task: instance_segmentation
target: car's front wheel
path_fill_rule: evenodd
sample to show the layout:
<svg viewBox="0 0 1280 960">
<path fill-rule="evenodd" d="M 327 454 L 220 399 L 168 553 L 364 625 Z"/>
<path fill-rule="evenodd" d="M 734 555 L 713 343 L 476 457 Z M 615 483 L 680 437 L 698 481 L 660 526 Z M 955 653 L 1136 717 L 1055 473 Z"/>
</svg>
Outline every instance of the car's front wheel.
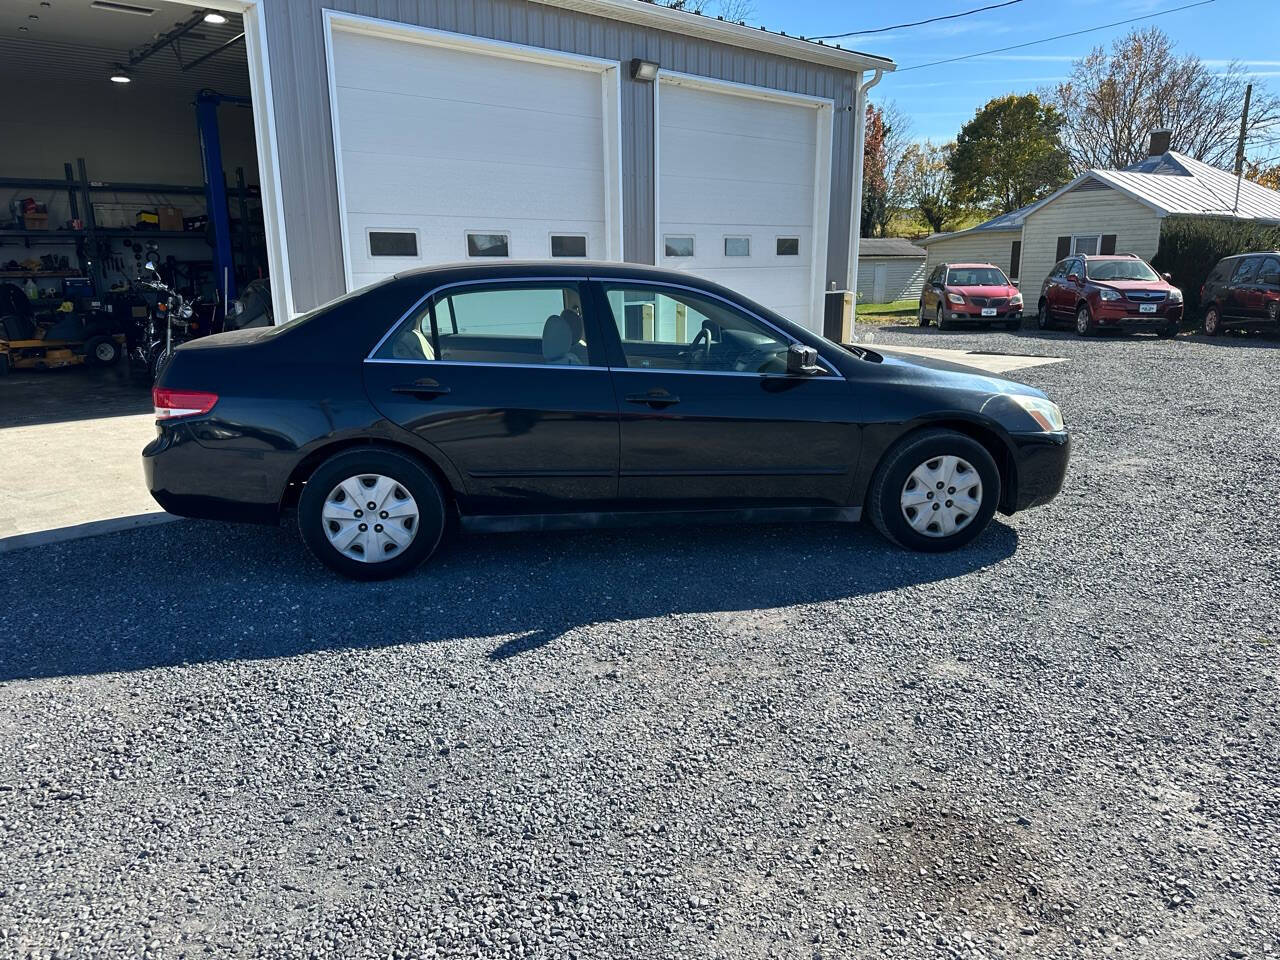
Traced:
<svg viewBox="0 0 1280 960">
<path fill-rule="evenodd" d="M 939 330 L 945 330 L 949 329 L 950 325 L 946 319 L 943 306 L 941 304 L 937 307 L 936 316 L 936 325 Z"/>
<path fill-rule="evenodd" d="M 925 308 L 925 304 L 922 298 L 919 306 L 918 313 L 918 325 L 921 327 L 927 327 L 930 321 Z"/>
<path fill-rule="evenodd" d="M 1087 304 L 1081 304 L 1076 313 L 1075 327 L 1075 331 L 1079 336 L 1084 337 L 1091 335 L 1094 329 L 1093 321 L 1090 310 Z"/>
<path fill-rule="evenodd" d="M 439 485 L 428 471 L 408 456 L 388 449 L 366 448 L 341 452 L 322 463 L 308 479 L 299 498 L 298 519 L 301 534 L 312 554 L 329 568 L 357 580 L 383 580 L 405 573 L 425 561 L 438 547 L 446 525 L 445 499 Z"/>
<path fill-rule="evenodd" d="M 1040 330 L 1048 330 L 1051 326 L 1051 321 L 1048 304 L 1046 300 L 1041 300 L 1038 307 L 1037 318 L 1037 325 Z"/>
<path fill-rule="evenodd" d="M 872 480 L 866 506 L 870 521 L 886 538 L 900 546 L 924 552 L 941 552 L 959 548 L 976 538 L 990 523 L 1001 495 L 1000 473 L 990 452 L 972 437 L 947 429 L 929 429 L 906 436 L 885 454 Z"/>
</svg>

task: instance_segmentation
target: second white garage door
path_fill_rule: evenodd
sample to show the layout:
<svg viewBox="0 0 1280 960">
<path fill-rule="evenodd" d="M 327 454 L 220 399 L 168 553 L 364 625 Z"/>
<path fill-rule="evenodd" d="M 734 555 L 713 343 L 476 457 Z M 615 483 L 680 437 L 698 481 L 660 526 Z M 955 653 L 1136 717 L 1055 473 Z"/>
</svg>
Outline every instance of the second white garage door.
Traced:
<svg viewBox="0 0 1280 960">
<path fill-rule="evenodd" d="M 825 274 L 831 150 L 831 101 L 666 73 L 660 74 L 658 111 L 656 263 L 664 267 L 687 270 L 739 291 L 792 320 L 818 332 L 822 330 L 822 291 Z"/>
<path fill-rule="evenodd" d="M 348 288 L 355 289 L 407 268 L 486 257 L 621 259 L 617 64 L 332 14 L 330 18 L 330 86 Z"/>
</svg>

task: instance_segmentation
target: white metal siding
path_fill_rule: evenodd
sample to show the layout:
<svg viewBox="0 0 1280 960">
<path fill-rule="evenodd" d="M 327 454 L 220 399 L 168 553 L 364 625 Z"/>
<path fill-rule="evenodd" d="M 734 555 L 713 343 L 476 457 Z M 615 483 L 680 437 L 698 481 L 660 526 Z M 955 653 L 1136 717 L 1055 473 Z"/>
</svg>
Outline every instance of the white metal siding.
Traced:
<svg viewBox="0 0 1280 960">
<path fill-rule="evenodd" d="M 804 326 L 815 328 L 822 322 L 815 305 L 814 262 L 825 262 L 825 231 L 815 231 L 814 212 L 819 189 L 816 174 L 820 137 L 816 108 L 660 81 L 659 94 L 658 208 L 657 265 L 688 271 L 732 288 Z M 694 257 L 666 257 L 664 237 L 694 236 Z M 726 237 L 749 237 L 749 256 L 725 256 Z M 777 255 L 778 237 L 799 237 L 799 255 Z"/>
<path fill-rule="evenodd" d="M 878 264 L 887 267 L 885 302 L 917 298 L 920 294 L 925 274 L 925 259 L 904 257 L 882 258 L 860 257 L 857 278 L 857 292 L 860 303 L 872 303 L 875 269 Z"/>
<path fill-rule="evenodd" d="M 1150 208 L 1110 188 L 1069 191 L 1028 216 L 1023 227 L 1023 263 L 1021 288 L 1026 299 L 1028 311 L 1035 311 L 1042 285 L 1055 263 L 1058 236 L 1116 234 L 1116 253 L 1132 253 L 1148 260 L 1154 256 L 1159 242 L 1161 218 Z"/>
<path fill-rule="evenodd" d="M 333 33 L 334 92 L 350 287 L 357 288 L 406 268 L 466 259 L 467 232 L 508 233 L 512 259 L 547 259 L 551 233 L 586 234 L 588 257 L 607 259 L 604 103 L 601 73 L 335 29 Z M 368 230 L 412 230 L 418 233 L 418 258 L 370 257 Z"/>
<path fill-rule="evenodd" d="M 989 262 L 999 267 L 1007 273 L 1011 271 L 1011 259 L 1012 243 L 1020 239 L 1021 231 L 1015 230 L 979 231 L 948 239 L 942 239 L 930 242 L 927 247 L 926 275 L 938 262 Z M 1022 276 L 1026 277 L 1025 264 L 1026 260 L 1024 252 Z"/>
</svg>

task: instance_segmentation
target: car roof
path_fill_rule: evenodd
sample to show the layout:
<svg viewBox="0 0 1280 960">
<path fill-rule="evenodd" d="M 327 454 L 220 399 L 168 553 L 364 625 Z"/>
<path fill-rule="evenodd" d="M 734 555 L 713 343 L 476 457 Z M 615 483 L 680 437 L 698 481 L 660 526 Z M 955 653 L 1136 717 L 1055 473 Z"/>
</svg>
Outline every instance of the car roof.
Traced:
<svg viewBox="0 0 1280 960">
<path fill-rule="evenodd" d="M 394 275 L 399 279 L 437 276 L 484 279 L 503 279 L 531 277 L 576 277 L 606 275 L 613 277 L 658 280 L 679 283 L 697 282 L 715 287 L 715 283 L 684 272 L 646 265 L 613 261 L 596 261 L 576 259 L 550 260 L 509 260 L 502 257 L 486 261 L 469 260 L 435 265 L 400 272 Z"/>
<path fill-rule="evenodd" d="M 988 267 L 995 267 L 995 264 L 988 262 L 947 262 L 942 265 L 951 268 L 965 268 Z"/>
<path fill-rule="evenodd" d="M 1141 259 L 1138 255 L 1131 253 L 1124 253 L 1120 254 L 1107 254 L 1109 255 L 1095 254 L 1091 255 L 1087 254 L 1076 254 L 1071 256 L 1082 258 L 1088 260 L 1137 260 Z"/>
</svg>

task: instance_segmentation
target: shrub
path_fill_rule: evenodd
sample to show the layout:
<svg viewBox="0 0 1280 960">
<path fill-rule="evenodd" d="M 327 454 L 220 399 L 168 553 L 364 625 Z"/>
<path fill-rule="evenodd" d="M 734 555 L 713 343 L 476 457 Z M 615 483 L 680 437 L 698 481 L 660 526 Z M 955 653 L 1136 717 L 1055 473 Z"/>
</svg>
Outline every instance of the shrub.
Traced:
<svg viewBox="0 0 1280 960">
<path fill-rule="evenodd" d="M 1184 316 L 1191 318 L 1200 316 L 1200 290 L 1213 268 L 1223 257 L 1235 254 L 1280 248 L 1280 226 L 1200 217 L 1170 216 L 1163 221 L 1158 249 L 1151 263 L 1158 271 L 1171 273 L 1173 283 L 1182 289 L 1186 304 Z"/>
</svg>

